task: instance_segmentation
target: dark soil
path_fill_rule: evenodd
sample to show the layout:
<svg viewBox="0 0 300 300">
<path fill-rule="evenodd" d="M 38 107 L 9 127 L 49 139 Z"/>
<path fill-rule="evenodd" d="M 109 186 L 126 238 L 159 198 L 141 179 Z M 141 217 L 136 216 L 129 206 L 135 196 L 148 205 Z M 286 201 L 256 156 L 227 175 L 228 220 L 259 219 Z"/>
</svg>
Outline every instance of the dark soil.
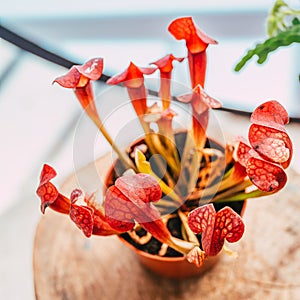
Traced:
<svg viewBox="0 0 300 300">
<path fill-rule="evenodd" d="M 121 236 L 127 241 L 133 245 L 138 249 L 148 253 L 150 254 L 157 255 L 162 245 L 162 243 L 153 237 L 150 240 L 147 244 L 143 245 L 141 245 L 132 240 L 129 235 L 126 233 Z M 179 218 L 171 218 L 168 223 L 167 226 L 172 235 L 172 236 L 183 239 L 182 238 L 181 229 L 181 223 Z M 163 256 L 168 257 L 178 257 L 182 256 L 182 254 L 173 249 L 169 247 L 168 248 L 166 254 Z M 144 229 L 140 229 L 137 233 L 140 237 L 146 235 L 146 231 Z"/>
</svg>

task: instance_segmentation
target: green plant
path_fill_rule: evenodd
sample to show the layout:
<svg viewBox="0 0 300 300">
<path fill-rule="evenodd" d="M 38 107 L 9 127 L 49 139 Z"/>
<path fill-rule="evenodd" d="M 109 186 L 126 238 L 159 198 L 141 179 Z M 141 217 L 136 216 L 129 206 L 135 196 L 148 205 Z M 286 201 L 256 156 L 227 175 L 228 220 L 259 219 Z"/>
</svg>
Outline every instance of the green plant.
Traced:
<svg viewBox="0 0 300 300">
<path fill-rule="evenodd" d="M 244 67 L 246 63 L 256 55 L 258 57 L 257 62 L 260 64 L 264 63 L 270 53 L 276 50 L 280 47 L 292 45 L 290 44 L 295 43 L 300 43 L 300 22 L 299 18 L 300 14 L 300 10 L 296 10 L 290 7 L 287 3 L 282 0 L 276 0 L 275 4 L 271 10 L 267 19 L 267 30 L 268 38 L 264 42 L 256 44 L 255 48 L 248 50 L 246 54 L 240 60 L 235 67 L 235 71 L 240 71 Z"/>
</svg>

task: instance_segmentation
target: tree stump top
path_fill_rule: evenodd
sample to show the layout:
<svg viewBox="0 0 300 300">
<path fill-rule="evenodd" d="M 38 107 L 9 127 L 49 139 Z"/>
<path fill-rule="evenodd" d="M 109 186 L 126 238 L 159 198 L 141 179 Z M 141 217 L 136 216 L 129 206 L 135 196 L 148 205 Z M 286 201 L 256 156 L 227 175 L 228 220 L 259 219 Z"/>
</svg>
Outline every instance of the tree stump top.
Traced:
<svg viewBox="0 0 300 300">
<path fill-rule="evenodd" d="M 299 194 L 300 176 L 290 171 L 288 184 L 280 193 L 260 199 L 249 199 L 244 217 L 246 227 L 246 231 L 241 241 L 235 244 L 229 244 L 230 248 L 238 252 L 238 258 L 231 257 L 225 254 L 215 266 L 200 277 L 176 281 L 155 276 L 141 265 L 132 251 L 124 246 L 116 237 L 93 237 L 89 239 L 85 238 L 67 216 L 47 210 L 37 227 L 33 255 L 35 290 L 37 299 L 45 300 L 72 299 L 100 299 L 104 300 L 125 299 L 199 299 L 204 296 L 209 299 L 300 299 L 300 198 Z M 66 195 L 80 183 L 83 189 L 93 189 L 96 183 L 93 178 L 95 170 L 103 169 L 104 160 L 88 166 L 69 178 L 65 183 L 62 188 Z M 84 180 L 80 182 L 81 175 Z"/>
</svg>

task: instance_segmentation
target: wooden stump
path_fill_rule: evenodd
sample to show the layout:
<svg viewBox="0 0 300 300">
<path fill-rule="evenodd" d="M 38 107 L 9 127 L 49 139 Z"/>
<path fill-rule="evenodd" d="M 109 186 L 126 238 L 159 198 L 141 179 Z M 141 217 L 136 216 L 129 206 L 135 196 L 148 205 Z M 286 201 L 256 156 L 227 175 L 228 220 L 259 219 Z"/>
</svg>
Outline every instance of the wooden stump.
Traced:
<svg viewBox="0 0 300 300">
<path fill-rule="evenodd" d="M 120 299 L 142 300 L 164 299 L 300 299 L 300 198 L 299 194 L 300 182 L 300 176 L 290 171 L 290 181 L 286 188 L 279 193 L 266 198 L 249 200 L 244 218 L 246 225 L 246 232 L 241 241 L 236 244 L 229 244 L 230 248 L 238 251 L 239 257 L 235 258 L 225 255 L 213 269 L 206 272 L 201 277 L 178 281 L 157 277 L 142 267 L 132 251 L 125 247 L 116 237 L 94 237 L 87 239 L 66 216 L 47 210 L 37 227 L 33 255 L 35 288 L 36 298 L 40 300 L 76 299 L 105 299 L 109 300 Z M 84 188 L 94 187 L 96 183 L 91 176 L 94 172 L 95 165 L 89 165 L 74 176 L 70 177 L 62 187 L 66 195 L 77 185 L 79 177 L 85 178 Z M 95 169 L 102 168 L 103 162 L 98 162 Z"/>
</svg>

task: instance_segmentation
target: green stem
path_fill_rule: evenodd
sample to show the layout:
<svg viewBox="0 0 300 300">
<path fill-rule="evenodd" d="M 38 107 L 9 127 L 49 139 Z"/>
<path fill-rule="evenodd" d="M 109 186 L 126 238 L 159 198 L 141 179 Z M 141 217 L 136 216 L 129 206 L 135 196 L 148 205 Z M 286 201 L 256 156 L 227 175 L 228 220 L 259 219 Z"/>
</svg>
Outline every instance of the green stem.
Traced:
<svg viewBox="0 0 300 300">
<path fill-rule="evenodd" d="M 174 249 L 183 254 L 186 255 L 195 247 L 197 246 L 197 245 L 191 242 L 186 241 L 176 238 L 172 236 L 171 239 L 167 244 Z"/>
<path fill-rule="evenodd" d="M 164 156 L 176 177 L 177 178 L 180 171 L 180 161 L 178 155 L 175 139 L 174 132 L 173 134 L 172 121 L 170 120 L 159 120 L 157 123 L 159 130 L 160 139 L 160 143 L 164 143 L 165 147 L 160 146 L 160 150 Z"/>
<path fill-rule="evenodd" d="M 199 242 L 195 234 L 190 228 L 188 224 L 187 215 L 184 213 L 179 209 L 178 211 L 178 215 L 181 221 L 182 225 L 182 235 L 187 237 L 186 238 L 185 240 L 189 240 L 188 241 L 193 243 L 198 246 L 199 246 Z"/>
<path fill-rule="evenodd" d="M 101 118 L 94 118 L 93 114 L 89 114 L 90 117 L 93 121 L 97 127 L 103 135 L 107 141 L 111 146 L 118 156 L 120 160 L 125 168 L 126 169 L 132 169 L 136 172 L 137 171 L 136 168 L 132 162 L 126 154 L 121 151 L 120 150 L 111 137 L 103 125 L 103 124 L 100 119 Z"/>
<path fill-rule="evenodd" d="M 226 190 L 226 192 L 219 195 L 227 195 L 224 193 L 231 194 L 235 192 L 233 191 L 244 189 L 252 185 L 251 181 L 249 179 L 245 181 L 244 178 L 242 181 L 238 182 L 232 179 L 229 175 L 226 179 L 220 182 L 218 182 L 211 186 L 204 189 L 198 190 L 192 193 L 190 197 L 189 196 L 189 200 L 193 200 L 201 198 L 203 198 L 207 199 L 214 195 L 223 191 Z"/>
<path fill-rule="evenodd" d="M 167 164 L 171 169 L 173 176 L 173 178 L 178 178 L 178 175 L 180 171 L 179 164 L 180 166 L 180 162 L 177 154 L 177 150 L 174 144 L 168 140 L 169 139 L 164 137 L 164 134 L 157 139 L 157 143 L 155 143 L 155 147 L 158 153 L 162 156 L 163 156 L 167 163 Z M 161 142 L 163 138 L 165 143 L 164 147 Z"/>
<path fill-rule="evenodd" d="M 245 193 L 245 189 L 253 185 L 251 181 L 248 179 L 237 185 L 224 191 L 223 193 L 218 193 L 212 200 L 212 202 L 216 202 L 223 199 L 231 198 L 231 196 L 237 193 L 242 192 L 244 195 Z"/>
<path fill-rule="evenodd" d="M 163 172 L 163 175 L 169 187 L 173 188 L 175 184 L 173 179 L 166 168 L 165 167 L 161 159 L 161 157 L 155 156 L 153 158 L 157 166 L 159 171 L 162 175 Z M 152 155 L 157 153 L 164 157 L 157 149 L 155 144 L 153 140 L 153 136 L 155 136 L 155 133 L 150 132 L 150 128 L 148 125 L 148 128 L 144 127 L 143 126 L 145 133 L 145 141 L 147 145 L 149 148 L 149 150 Z"/>
<path fill-rule="evenodd" d="M 167 195 L 166 196 L 170 197 L 174 202 L 174 204 L 177 204 L 177 208 L 183 204 L 183 202 L 182 200 L 172 188 L 168 186 L 165 182 L 158 177 L 155 173 L 151 172 L 151 174 L 158 182 L 161 188 L 163 193 Z M 159 202 L 160 203 L 164 202 L 163 201 L 162 198 Z M 168 202 L 167 200 L 166 202 Z"/>
<path fill-rule="evenodd" d="M 230 202 L 246 200 L 250 198 L 256 198 L 270 195 L 273 193 L 268 192 L 264 192 L 258 189 L 247 193 L 244 192 L 229 196 L 227 198 L 223 198 L 216 201 L 215 202 L 219 203 L 226 202 Z"/>
</svg>

